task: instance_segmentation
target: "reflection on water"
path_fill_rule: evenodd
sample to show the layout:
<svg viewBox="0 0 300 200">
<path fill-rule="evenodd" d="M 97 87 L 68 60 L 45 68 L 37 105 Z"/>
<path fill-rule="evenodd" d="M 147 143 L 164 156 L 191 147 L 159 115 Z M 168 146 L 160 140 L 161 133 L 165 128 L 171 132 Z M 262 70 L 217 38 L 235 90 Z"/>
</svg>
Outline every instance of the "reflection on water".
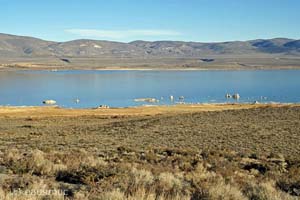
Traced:
<svg viewBox="0 0 300 200">
<path fill-rule="evenodd" d="M 200 102 L 211 103 L 226 102 L 235 100 L 225 98 L 226 93 L 232 94 L 237 93 L 241 94 L 240 102 L 252 102 L 256 101 L 263 102 L 300 102 L 300 70 L 282 70 L 274 71 L 270 70 L 262 71 L 92 71 L 71 70 L 54 72 L 44 71 L 32 71 L 0 72 L 0 105 L 42 105 L 42 101 L 48 99 L 56 100 L 58 105 L 66 107 L 95 107 L 104 104 L 115 107 L 123 107 L 150 104 L 151 102 L 134 101 L 134 99 L 145 98 L 154 98 L 160 101 L 152 104 L 169 104 L 179 102 L 179 97 L 183 96 L 185 102 L 194 103 Z M 174 101 L 169 100 L 171 95 L 174 96 Z"/>
</svg>

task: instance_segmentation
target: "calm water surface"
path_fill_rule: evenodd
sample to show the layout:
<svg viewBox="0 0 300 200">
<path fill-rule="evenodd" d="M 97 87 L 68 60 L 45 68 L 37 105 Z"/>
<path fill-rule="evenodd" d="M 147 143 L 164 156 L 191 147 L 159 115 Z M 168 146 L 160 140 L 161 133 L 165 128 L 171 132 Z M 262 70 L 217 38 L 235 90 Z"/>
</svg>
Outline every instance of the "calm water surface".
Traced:
<svg viewBox="0 0 300 200">
<path fill-rule="evenodd" d="M 184 96 L 187 103 L 213 103 L 233 101 L 225 98 L 225 93 L 238 93 L 242 96 L 239 102 L 253 102 L 256 100 L 260 102 L 282 102 L 291 103 L 300 102 L 300 70 L 232 71 L 91 71 L 70 70 L 57 72 L 43 71 L 30 71 L 0 72 L 0 105 L 6 105 L 21 106 L 42 105 L 42 101 L 48 99 L 56 100 L 59 106 L 79 108 L 96 107 L 102 104 L 108 105 L 112 107 L 121 107 L 136 106 L 150 103 L 142 102 L 135 102 L 134 98 L 156 98 L 160 100 L 159 104 L 173 104 L 169 99 L 170 94 L 174 96 L 175 102 L 178 101 L 179 96 Z M 80 99 L 79 103 L 75 103 L 75 99 Z"/>
</svg>

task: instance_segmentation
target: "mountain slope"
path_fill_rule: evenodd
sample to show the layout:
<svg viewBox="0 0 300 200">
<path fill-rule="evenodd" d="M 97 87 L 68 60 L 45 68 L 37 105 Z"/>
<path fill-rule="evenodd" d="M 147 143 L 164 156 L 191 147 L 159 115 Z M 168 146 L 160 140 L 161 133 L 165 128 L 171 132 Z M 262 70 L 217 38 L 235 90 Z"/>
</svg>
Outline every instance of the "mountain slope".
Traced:
<svg viewBox="0 0 300 200">
<path fill-rule="evenodd" d="M 17 57 L 30 56 L 51 55 L 51 52 L 48 51 L 47 47 L 52 44 L 55 42 L 53 42 L 45 41 L 40 39 L 29 37 L 17 36 L 5 34 L 0 34 L 0 56 L 9 57 Z"/>
<path fill-rule="evenodd" d="M 140 56 L 143 51 L 140 49 L 132 45 L 124 43 L 116 42 L 105 41 L 89 40 L 76 40 L 67 42 L 59 43 L 54 43 L 50 45 L 49 45 L 47 50 L 51 52 L 56 55 L 63 56 L 69 56 L 71 57 L 76 56 L 83 57 L 106 56 L 114 56 L 118 57 L 123 56 Z"/>
<path fill-rule="evenodd" d="M 3 34 L 0 34 L 0 57 L 20 57 L 27 56 L 31 57 L 40 56 L 53 56 L 84 57 L 138 57 L 142 56 L 159 57 L 198 57 L 204 55 L 220 55 L 263 54 L 294 54 L 300 52 L 300 40 L 296 40 L 281 38 L 265 40 L 254 40 L 241 42 L 241 41 L 215 43 L 186 42 L 176 41 L 157 41 L 153 42 L 141 41 L 135 41 L 128 43 L 92 40 L 77 40 L 65 42 L 52 42 L 30 37 L 26 37 Z"/>
<path fill-rule="evenodd" d="M 229 68 L 236 69 L 262 68 L 267 67 L 271 68 L 290 67 L 300 67 L 300 40 L 296 40 L 283 38 L 267 39 L 261 39 L 246 41 L 240 41 L 208 43 L 194 42 L 170 41 L 156 41 L 152 42 L 146 41 L 135 41 L 128 43 L 85 39 L 62 42 L 45 41 L 37 38 L 0 34 L 0 66 L 35 67 L 67 67 L 90 68 L 117 67 L 135 67 L 168 68 L 174 67 L 187 68 L 202 68 L 209 69 L 213 68 L 220 69 L 225 69 Z"/>
</svg>

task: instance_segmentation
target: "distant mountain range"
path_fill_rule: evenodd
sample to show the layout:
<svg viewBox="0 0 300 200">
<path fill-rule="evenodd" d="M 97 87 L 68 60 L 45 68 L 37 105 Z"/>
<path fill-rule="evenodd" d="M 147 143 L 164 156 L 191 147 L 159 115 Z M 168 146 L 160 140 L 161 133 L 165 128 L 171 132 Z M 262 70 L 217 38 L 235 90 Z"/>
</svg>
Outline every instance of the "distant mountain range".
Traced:
<svg viewBox="0 0 300 200">
<path fill-rule="evenodd" d="M 219 57 L 222 58 L 231 58 L 231 62 L 234 62 L 234 58 L 237 58 L 236 63 L 241 58 L 258 57 L 256 58 L 283 57 L 281 58 L 289 57 L 298 58 L 300 55 L 300 40 L 289 39 L 285 38 L 265 39 L 261 39 L 245 41 L 219 42 L 213 43 L 190 42 L 174 41 L 156 41 L 152 42 L 144 41 L 135 41 L 127 43 L 84 39 L 65 42 L 59 42 L 47 41 L 31 37 L 18 36 L 5 34 L 0 34 L 0 60 L 3 64 L 6 59 L 12 61 L 25 62 L 40 59 L 39 64 L 55 63 L 50 60 L 59 60 L 63 63 L 70 64 L 74 61 L 80 59 L 92 59 L 96 62 L 102 59 L 121 59 L 134 60 L 146 59 L 149 62 L 156 59 L 193 59 L 202 59 L 202 62 L 212 62 Z M 80 64 L 84 65 L 84 61 Z M 47 59 L 47 62 L 42 61 Z M 111 65 L 114 63 L 111 60 Z"/>
</svg>

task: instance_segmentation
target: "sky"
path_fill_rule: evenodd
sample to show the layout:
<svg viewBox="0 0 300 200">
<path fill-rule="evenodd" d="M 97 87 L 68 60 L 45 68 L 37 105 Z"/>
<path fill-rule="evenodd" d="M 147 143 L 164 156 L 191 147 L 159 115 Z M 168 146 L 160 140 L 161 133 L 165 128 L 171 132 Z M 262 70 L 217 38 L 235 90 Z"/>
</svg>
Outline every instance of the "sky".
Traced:
<svg viewBox="0 0 300 200">
<path fill-rule="evenodd" d="M 0 0 L 0 32 L 10 34 L 32 36 L 47 40 L 58 41 L 65 41 L 77 39 L 87 39 L 108 40 L 126 42 L 137 40 L 147 40 L 151 41 L 162 40 L 194 41 L 205 42 L 213 42 L 243 40 L 283 37 L 296 39 L 300 38 L 300 0 Z"/>
</svg>

